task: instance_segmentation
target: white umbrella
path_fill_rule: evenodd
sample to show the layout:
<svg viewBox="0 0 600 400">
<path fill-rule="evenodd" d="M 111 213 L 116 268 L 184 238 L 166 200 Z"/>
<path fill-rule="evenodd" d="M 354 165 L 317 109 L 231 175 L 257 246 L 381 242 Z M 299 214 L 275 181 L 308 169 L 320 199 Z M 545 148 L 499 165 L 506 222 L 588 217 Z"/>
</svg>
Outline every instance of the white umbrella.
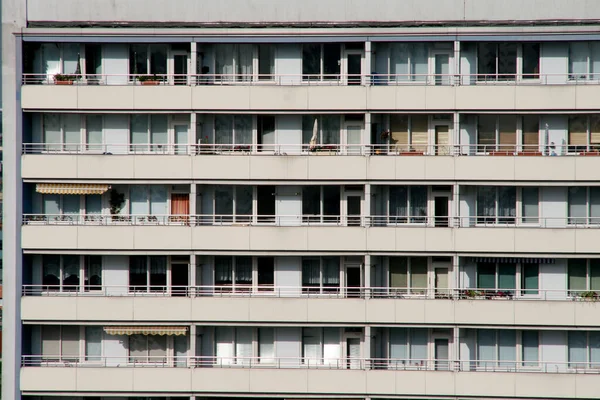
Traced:
<svg viewBox="0 0 600 400">
<path fill-rule="evenodd" d="M 314 122 L 313 129 L 313 134 L 311 138 L 309 143 L 310 145 L 310 150 L 313 150 L 316 146 L 317 142 L 318 128 L 318 120 L 316 117 Z"/>
</svg>

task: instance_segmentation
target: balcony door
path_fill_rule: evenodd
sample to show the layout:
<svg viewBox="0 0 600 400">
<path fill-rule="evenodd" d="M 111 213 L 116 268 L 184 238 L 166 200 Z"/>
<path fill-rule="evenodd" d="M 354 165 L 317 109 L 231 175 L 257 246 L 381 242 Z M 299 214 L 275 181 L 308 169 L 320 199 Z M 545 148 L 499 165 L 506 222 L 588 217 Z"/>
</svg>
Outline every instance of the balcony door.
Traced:
<svg viewBox="0 0 600 400">
<path fill-rule="evenodd" d="M 361 150 L 363 126 L 362 121 L 349 121 L 345 123 L 345 142 L 341 143 L 346 146 L 341 152 L 351 155 L 361 155 Z"/>
<path fill-rule="evenodd" d="M 188 81 L 188 70 L 189 58 L 187 52 L 178 52 L 172 52 L 172 62 L 173 84 L 176 85 L 186 85 Z"/>
<path fill-rule="evenodd" d="M 449 338 L 435 338 L 434 341 L 435 370 L 449 370 Z"/>
<path fill-rule="evenodd" d="M 437 155 L 450 155 L 450 125 L 435 125 L 434 130 L 434 136 L 435 134 L 434 141 L 435 145 L 434 154 Z"/>
<path fill-rule="evenodd" d="M 171 222 L 179 222 L 185 224 L 189 222 L 189 209 L 190 205 L 189 198 L 189 194 L 185 193 L 171 193 L 171 214 L 170 218 Z"/>
<path fill-rule="evenodd" d="M 449 50 L 445 50 L 441 51 L 432 51 L 432 58 L 433 58 L 430 70 L 433 75 L 433 79 L 429 82 L 437 85 L 450 85 L 452 80 L 451 78 L 452 70 L 451 61 L 452 63 L 452 52 Z"/>
<path fill-rule="evenodd" d="M 353 50 L 346 50 L 344 54 L 345 54 L 345 61 L 346 66 L 344 71 L 346 79 L 348 85 L 360 85 L 362 80 L 361 73 L 362 75 L 362 69 L 363 51 L 361 50 L 351 49 Z"/>
</svg>

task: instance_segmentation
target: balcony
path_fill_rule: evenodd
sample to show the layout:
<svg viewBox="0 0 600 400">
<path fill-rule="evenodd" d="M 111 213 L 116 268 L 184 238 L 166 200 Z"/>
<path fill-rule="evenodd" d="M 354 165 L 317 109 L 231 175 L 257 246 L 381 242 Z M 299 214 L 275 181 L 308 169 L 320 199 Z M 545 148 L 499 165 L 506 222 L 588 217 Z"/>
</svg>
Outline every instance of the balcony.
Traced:
<svg viewBox="0 0 600 400">
<path fill-rule="evenodd" d="M 391 75 L 373 74 L 351 75 L 335 75 L 326 80 L 321 76 L 291 75 L 270 75 L 263 77 L 206 74 L 200 75 L 162 75 L 151 85 L 143 84 L 133 75 L 71 75 L 73 79 L 57 84 L 45 74 L 24 74 L 21 92 L 23 110 L 198 110 L 239 110 L 250 111 L 289 110 L 371 110 L 375 111 L 392 110 L 500 110 L 505 111 L 526 110 L 587 110 L 600 108 L 600 101 L 596 95 L 598 80 L 574 79 L 567 74 L 542 74 L 538 79 L 488 80 L 488 75 L 465 74 Z"/>
<path fill-rule="evenodd" d="M 343 395 L 384 396 L 406 395 L 419 396 L 485 396 L 525 398 L 535 396 L 547 398 L 597 398 L 597 370 L 593 368 L 567 368 L 566 363 L 542 362 L 534 367 L 488 365 L 476 368 L 478 361 L 430 360 L 412 360 L 420 362 L 407 364 L 390 359 L 361 359 L 333 360 L 325 365 L 315 365 L 302 358 L 272 359 L 267 365 L 254 358 L 225 360 L 212 357 L 179 357 L 151 363 L 133 363 L 127 357 L 114 360 L 105 356 L 94 362 L 82 362 L 75 360 L 44 361 L 42 356 L 24 356 L 21 372 L 21 387 L 24 392 L 118 392 L 203 393 L 254 393 L 273 394 L 290 393 L 312 395 Z"/>
<path fill-rule="evenodd" d="M 313 287 L 271 287 L 237 288 L 218 286 L 198 286 L 153 288 L 152 292 L 137 292 L 126 286 L 105 285 L 92 288 L 67 290 L 45 285 L 24 285 L 22 301 L 22 319 L 28 321 L 111 321 L 120 322 L 171 321 L 256 322 L 394 324 L 419 324 L 428 325 L 443 324 L 478 325 L 592 327 L 600 324 L 600 304 L 597 292 L 538 289 L 502 291 L 483 289 L 426 289 L 409 291 L 397 288 L 367 288 L 345 287 L 329 288 L 321 293 Z"/>
<path fill-rule="evenodd" d="M 595 167 L 600 156 L 598 152 L 579 152 L 550 157 L 550 148 L 542 145 L 537 152 L 478 152 L 479 145 L 428 145 L 426 152 L 417 152 L 410 147 L 382 145 L 220 145 L 163 145 L 152 151 L 137 151 L 130 145 L 99 145 L 92 151 L 84 144 L 70 145 L 66 148 L 49 150 L 45 144 L 24 144 L 22 160 L 22 174 L 25 179 L 147 179 L 168 178 L 173 179 L 276 180 L 411 180 L 488 181 L 561 181 L 568 182 L 600 180 L 600 170 Z"/>
</svg>

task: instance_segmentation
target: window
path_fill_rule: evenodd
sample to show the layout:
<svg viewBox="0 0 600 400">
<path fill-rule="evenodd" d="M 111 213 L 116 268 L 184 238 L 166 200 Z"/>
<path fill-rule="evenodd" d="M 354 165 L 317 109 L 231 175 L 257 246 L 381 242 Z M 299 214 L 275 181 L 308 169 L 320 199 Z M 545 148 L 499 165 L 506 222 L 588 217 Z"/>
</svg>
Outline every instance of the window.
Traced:
<svg viewBox="0 0 600 400">
<path fill-rule="evenodd" d="M 226 82 L 239 81 L 251 81 L 253 72 L 253 45 L 249 44 L 220 44 L 214 46 L 215 52 L 215 69 L 217 76 L 215 79 Z"/>
<path fill-rule="evenodd" d="M 341 68 L 341 45 L 338 43 L 327 43 L 323 44 L 303 44 L 302 59 L 302 66 L 303 80 L 308 81 L 339 80 Z"/>
<path fill-rule="evenodd" d="M 80 44 L 76 43 L 43 43 L 35 53 L 34 58 L 34 73 L 47 74 L 49 79 L 56 74 L 65 74 L 72 75 L 81 74 L 80 63 Z"/>
<path fill-rule="evenodd" d="M 534 187 L 522 187 L 521 190 L 521 208 L 522 222 L 535 224 L 539 223 L 539 189 Z"/>
<path fill-rule="evenodd" d="M 102 353 L 102 344 L 103 332 L 102 327 L 85 326 L 85 361 L 101 361 Z"/>
<path fill-rule="evenodd" d="M 247 186 L 217 185 L 214 190 L 214 197 L 215 223 L 251 222 L 253 213 L 253 186 Z"/>
<path fill-rule="evenodd" d="M 540 45 L 537 43 L 523 43 L 523 44 L 499 42 L 483 42 L 477 44 L 478 60 L 477 64 L 478 72 L 478 81 L 495 81 L 516 80 L 518 75 L 523 79 L 539 79 Z M 517 62 L 520 58 L 521 63 Z"/>
<path fill-rule="evenodd" d="M 389 186 L 388 215 L 388 224 L 419 223 L 427 223 L 427 187 L 423 186 Z"/>
<path fill-rule="evenodd" d="M 519 118 L 515 115 L 480 115 L 478 118 L 477 132 L 478 136 L 478 152 L 489 152 L 498 151 L 515 152 L 517 149 L 517 134 Z M 533 132 L 527 132 L 527 139 L 531 142 L 535 141 Z M 535 130 L 534 124 L 532 119 L 528 118 L 529 127 L 526 129 Z M 523 140 L 525 140 L 525 133 L 523 133 Z"/>
<path fill-rule="evenodd" d="M 90 151 L 94 151 L 101 152 L 105 150 L 103 145 L 104 141 L 103 132 L 103 115 L 87 115 L 85 118 L 85 142 L 87 145 L 86 149 Z"/>
<path fill-rule="evenodd" d="M 129 202 L 130 214 L 134 216 L 138 222 L 152 222 L 165 221 L 168 216 L 168 209 L 167 205 L 168 189 L 166 185 L 131 185 L 129 188 Z"/>
<path fill-rule="evenodd" d="M 477 355 L 478 367 L 487 368 L 499 367 L 512 368 L 516 367 L 517 354 L 516 347 L 516 331 L 507 330 L 479 329 L 477 332 Z"/>
<path fill-rule="evenodd" d="M 523 152 L 539 152 L 539 116 L 531 115 L 525 115 L 522 119 L 522 146 Z"/>
<path fill-rule="evenodd" d="M 389 341 L 390 367 L 397 369 L 402 369 L 407 365 L 427 368 L 428 354 L 428 328 L 389 328 Z"/>
<path fill-rule="evenodd" d="M 600 42 L 571 42 L 569 45 L 569 79 L 576 80 L 584 80 L 599 79 L 600 67 Z"/>
<path fill-rule="evenodd" d="M 516 292 L 520 295 L 535 295 L 539 294 L 539 264 L 530 263 L 525 263 L 517 264 L 513 263 L 477 262 L 477 289 L 484 289 L 486 293 L 491 293 L 498 296 L 513 296 Z"/>
<path fill-rule="evenodd" d="M 570 331 L 568 334 L 568 360 L 570 368 L 600 368 L 600 332 L 594 331 Z"/>
<path fill-rule="evenodd" d="M 600 151 L 600 115 L 571 115 L 569 118 L 568 147 L 568 151 L 572 153 L 590 151 Z"/>
<path fill-rule="evenodd" d="M 94 255 L 84 256 L 84 279 L 85 291 L 93 291 L 102 289 L 102 257 Z"/>
<path fill-rule="evenodd" d="M 275 49 L 274 45 L 270 44 L 258 44 L 258 80 L 275 80 Z"/>
<path fill-rule="evenodd" d="M 481 186 L 477 188 L 477 224 L 514 224 L 516 215 L 516 195 L 517 191 L 515 187 L 503 187 Z"/>
<path fill-rule="evenodd" d="M 130 75 L 143 75 L 147 74 L 158 75 L 167 75 L 167 54 L 168 50 L 167 45 L 161 44 L 153 44 L 149 45 L 145 44 L 136 44 L 130 46 L 129 57 L 129 71 Z"/>
<path fill-rule="evenodd" d="M 340 219 L 340 202 L 341 198 L 339 186 L 304 186 L 302 189 L 302 211 L 304 223 L 339 223 Z"/>
<path fill-rule="evenodd" d="M 275 363 L 275 332 L 274 328 L 258 328 L 258 352 L 259 362 L 264 364 Z"/>
<path fill-rule="evenodd" d="M 81 143 L 81 115 L 77 114 L 57 114 L 43 113 L 42 130 L 42 138 L 45 151 L 66 151 L 77 152 Z"/>
<path fill-rule="evenodd" d="M 44 255 L 42 258 L 42 282 L 44 290 L 55 291 L 79 291 L 80 279 L 80 256 L 72 255 L 59 256 L 57 255 Z"/>
<path fill-rule="evenodd" d="M 341 129 L 341 115 L 303 115 L 302 120 L 302 142 L 306 149 L 318 150 L 319 149 L 313 146 L 322 145 L 333 145 L 332 150 L 336 150 L 341 141 L 340 135 Z M 315 121 L 317 125 L 317 135 L 313 138 L 314 133 Z"/>
<path fill-rule="evenodd" d="M 234 364 L 245 365 L 250 365 L 254 354 L 252 345 L 255 328 L 247 327 L 215 327 L 216 346 L 215 351 L 217 365 L 230 365 Z"/>
<path fill-rule="evenodd" d="M 389 276 L 390 287 L 394 293 L 423 295 L 427 293 L 428 257 L 389 257 Z"/>
<path fill-rule="evenodd" d="M 600 224 L 600 187 L 570 187 L 568 190 L 568 223 L 573 225 L 582 224 Z"/>
<path fill-rule="evenodd" d="M 133 152 L 167 152 L 168 148 L 168 115 L 164 114 L 132 114 L 130 117 L 130 150 Z"/>
<path fill-rule="evenodd" d="M 304 293 L 326 293 L 330 292 L 337 293 L 340 289 L 340 261 L 339 257 L 302 257 L 302 284 Z"/>
<path fill-rule="evenodd" d="M 86 220 L 92 221 L 102 213 L 102 195 L 70 195 L 42 194 L 42 202 L 43 214 L 47 216 L 48 220 L 53 221 L 65 221 L 72 222 L 77 220 L 80 214 L 86 214 Z"/>
<path fill-rule="evenodd" d="M 426 153 L 428 146 L 428 116 L 416 114 L 412 115 L 392 114 L 390 117 L 390 128 L 389 142 L 393 150 L 400 152 L 411 152 Z"/>
<path fill-rule="evenodd" d="M 258 281 L 259 291 L 272 290 L 274 283 L 274 257 L 257 257 L 257 263 Z"/>
<path fill-rule="evenodd" d="M 302 337 L 303 363 L 309 365 L 333 365 L 335 366 L 340 364 L 342 352 L 341 351 L 340 339 L 341 335 L 340 328 L 326 328 L 315 327 L 311 328 L 303 328 Z"/>
<path fill-rule="evenodd" d="M 129 363 L 156 363 L 165 364 L 167 360 L 166 358 L 167 350 L 167 342 L 168 336 L 164 335 L 163 336 L 157 335 L 144 335 L 138 334 L 129 336 Z"/>
<path fill-rule="evenodd" d="M 217 146 L 217 150 L 223 151 L 241 150 L 250 151 L 250 146 L 252 143 L 252 115 L 215 115 L 215 143 Z M 227 145 L 238 145 L 233 147 Z M 221 147 L 217 145 L 225 145 Z"/>
<path fill-rule="evenodd" d="M 390 80 L 398 82 L 411 81 L 427 81 L 428 68 L 429 46 L 427 43 L 390 43 L 390 61 L 389 70 L 391 75 Z"/>
<path fill-rule="evenodd" d="M 600 259 L 568 259 L 568 286 L 569 294 L 574 297 L 589 295 L 596 296 L 598 291 L 600 291 Z"/>
<path fill-rule="evenodd" d="M 63 361 L 78 362 L 80 353 L 79 349 L 80 333 L 80 326 L 74 326 L 42 325 L 41 330 L 41 341 L 42 357 L 44 361 Z"/>
<path fill-rule="evenodd" d="M 166 277 L 167 273 L 167 256 L 130 256 L 129 261 L 129 292 L 158 292 L 165 293 L 167 289 L 167 281 Z"/>
<path fill-rule="evenodd" d="M 246 256 L 236 256 L 232 257 L 228 256 L 215 256 L 215 279 L 214 277 L 215 286 L 226 288 L 225 291 L 247 292 L 252 290 L 252 275 L 253 268 L 252 257 Z M 224 291 L 220 287 L 218 291 Z"/>
</svg>

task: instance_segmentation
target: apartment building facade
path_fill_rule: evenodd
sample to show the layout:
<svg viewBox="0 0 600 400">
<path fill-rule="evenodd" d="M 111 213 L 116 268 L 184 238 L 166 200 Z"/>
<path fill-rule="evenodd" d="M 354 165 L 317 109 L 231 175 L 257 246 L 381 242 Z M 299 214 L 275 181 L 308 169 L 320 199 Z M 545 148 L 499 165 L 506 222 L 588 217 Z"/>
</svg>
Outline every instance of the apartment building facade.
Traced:
<svg viewBox="0 0 600 400">
<path fill-rule="evenodd" d="M 600 6 L 591 0 L 494 1 L 307 1 L 282 5 L 276 1 L 143 1 L 9 0 L 2 3 L 4 146 L 4 292 L 2 396 L 7 399 L 151 398 L 156 399 L 268 398 L 273 399 L 595 399 L 600 369 L 600 255 L 597 247 L 600 223 Z"/>
</svg>

